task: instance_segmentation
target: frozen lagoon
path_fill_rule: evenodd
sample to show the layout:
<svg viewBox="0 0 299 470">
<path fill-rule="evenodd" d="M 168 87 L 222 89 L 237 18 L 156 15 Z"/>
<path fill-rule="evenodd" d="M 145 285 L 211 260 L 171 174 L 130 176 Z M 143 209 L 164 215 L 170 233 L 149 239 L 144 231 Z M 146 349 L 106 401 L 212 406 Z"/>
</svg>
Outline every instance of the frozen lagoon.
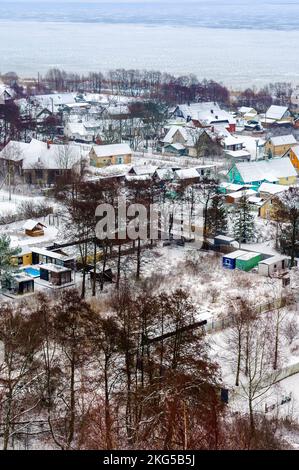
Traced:
<svg viewBox="0 0 299 470">
<path fill-rule="evenodd" d="M 117 68 L 130 68 L 156 70 L 181 75 L 192 73 L 197 75 L 199 79 L 205 78 L 219 80 L 228 86 L 237 87 L 256 86 L 275 81 L 289 81 L 299 84 L 299 65 L 298 58 L 299 30 L 288 31 L 204 28 L 180 26 L 154 26 L 135 24 L 120 24 L 0 21 L 0 72 L 15 71 L 21 76 L 36 76 L 38 72 L 44 73 L 52 66 L 75 72 L 102 71 Z"/>
</svg>

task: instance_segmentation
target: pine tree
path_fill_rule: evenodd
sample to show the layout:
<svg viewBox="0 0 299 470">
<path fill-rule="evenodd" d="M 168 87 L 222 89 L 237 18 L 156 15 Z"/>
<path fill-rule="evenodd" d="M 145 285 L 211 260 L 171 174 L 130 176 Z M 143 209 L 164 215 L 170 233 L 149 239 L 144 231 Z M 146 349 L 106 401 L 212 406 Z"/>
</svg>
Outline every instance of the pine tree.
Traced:
<svg viewBox="0 0 299 470">
<path fill-rule="evenodd" d="M 240 200 L 239 204 L 234 212 L 234 221 L 233 225 L 234 235 L 236 239 L 241 243 L 245 243 L 251 239 L 252 239 L 254 231 L 254 221 L 253 216 L 251 212 L 251 208 L 245 196 L 243 196 Z"/>
<path fill-rule="evenodd" d="M 208 228 L 209 232 L 213 235 L 221 234 L 225 234 L 227 231 L 227 212 L 224 205 L 223 201 L 223 197 L 217 194 L 212 200 L 212 204 L 208 211 Z"/>
<path fill-rule="evenodd" d="M 0 235 L 0 281 L 1 283 L 10 278 L 13 267 L 11 264 L 11 258 L 16 255 L 21 251 L 17 248 L 11 248 L 11 240 L 9 236 L 5 234 Z"/>
</svg>

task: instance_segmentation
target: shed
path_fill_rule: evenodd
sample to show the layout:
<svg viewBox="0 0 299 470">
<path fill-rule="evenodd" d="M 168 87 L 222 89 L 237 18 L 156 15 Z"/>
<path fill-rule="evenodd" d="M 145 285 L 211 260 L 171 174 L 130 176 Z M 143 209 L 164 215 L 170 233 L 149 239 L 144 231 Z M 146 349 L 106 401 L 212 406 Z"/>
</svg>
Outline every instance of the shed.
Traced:
<svg viewBox="0 0 299 470">
<path fill-rule="evenodd" d="M 259 261 L 261 261 L 262 255 L 258 253 L 251 252 L 247 252 L 241 256 L 236 259 L 236 268 L 243 271 L 249 271 L 258 265 Z"/>
<path fill-rule="evenodd" d="M 234 238 L 223 235 L 218 235 L 214 237 L 214 245 L 217 246 L 226 245 L 230 246 L 232 243 L 236 241 Z"/>
<path fill-rule="evenodd" d="M 266 276 L 270 276 L 277 272 L 278 271 L 283 270 L 289 267 L 290 263 L 290 259 L 286 256 L 276 255 L 264 260 L 263 260 L 258 263 L 258 271 L 260 275 Z"/>
<path fill-rule="evenodd" d="M 24 224 L 23 229 L 25 230 L 25 234 L 32 237 L 36 237 L 43 236 L 44 234 L 44 228 L 46 228 L 46 226 L 40 222 L 33 220 L 30 219 Z"/>
<path fill-rule="evenodd" d="M 237 250 L 233 252 L 225 255 L 224 255 L 222 259 L 222 263 L 224 268 L 233 270 L 236 266 L 236 262 L 237 258 L 247 253 L 248 252 L 246 252 L 242 250 Z"/>
</svg>

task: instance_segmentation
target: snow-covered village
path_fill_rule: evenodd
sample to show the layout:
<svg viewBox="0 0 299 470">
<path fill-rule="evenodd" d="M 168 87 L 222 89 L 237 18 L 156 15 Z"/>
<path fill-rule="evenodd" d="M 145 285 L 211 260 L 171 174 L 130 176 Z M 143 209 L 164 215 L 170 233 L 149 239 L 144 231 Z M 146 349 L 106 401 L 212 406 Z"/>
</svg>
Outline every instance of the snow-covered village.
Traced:
<svg viewBox="0 0 299 470">
<path fill-rule="evenodd" d="M 4 450 L 158 450 L 171 451 L 210 450 L 299 450 L 299 85 L 286 80 L 247 88 L 227 87 L 220 81 L 199 78 L 189 71 L 180 76 L 160 71 L 120 68 L 99 72 L 73 73 L 54 66 L 34 77 L 1 70 L 0 77 L 0 447 Z"/>
</svg>

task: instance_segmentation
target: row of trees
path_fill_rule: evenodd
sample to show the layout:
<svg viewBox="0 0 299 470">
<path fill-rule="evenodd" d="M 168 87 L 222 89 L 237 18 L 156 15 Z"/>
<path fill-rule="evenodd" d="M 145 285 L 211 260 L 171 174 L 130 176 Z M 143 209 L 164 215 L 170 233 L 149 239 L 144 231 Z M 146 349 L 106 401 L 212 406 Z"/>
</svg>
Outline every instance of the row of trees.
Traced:
<svg viewBox="0 0 299 470">
<path fill-rule="evenodd" d="M 0 360 L 0 434 L 4 450 L 25 443 L 28 449 L 33 445 L 63 449 L 168 449 L 277 448 L 282 446 L 275 437 L 275 424 L 255 416 L 254 436 L 250 430 L 250 421 L 246 415 L 231 417 L 220 397 L 221 380 L 217 364 L 210 361 L 204 334 L 201 328 L 189 328 L 194 322 L 195 309 L 187 293 L 182 290 L 158 293 L 151 288 L 151 284 L 134 286 L 126 283 L 105 304 L 84 302 L 75 290 L 67 290 L 51 298 L 41 294 L 37 295 L 32 303 L 1 304 L 0 339 L 3 349 Z"/>
<path fill-rule="evenodd" d="M 28 90 L 31 94 L 53 91 L 68 92 L 94 92 L 99 93 L 104 90 L 109 90 L 114 94 L 123 94 L 137 98 L 142 97 L 159 99 L 170 104 L 178 104 L 190 101 L 217 101 L 224 105 L 229 104 L 230 98 L 230 92 L 224 85 L 211 80 L 200 80 L 193 74 L 176 77 L 170 74 L 157 71 L 152 71 L 133 69 L 120 69 L 112 70 L 107 73 L 93 72 L 83 75 L 72 73 L 56 68 L 52 68 L 43 76 L 39 75 L 36 90 Z M 237 95 L 237 106 L 247 106 L 256 108 L 259 112 L 264 112 L 271 104 L 290 105 L 293 88 L 292 84 L 288 82 L 270 83 L 260 89 L 248 88 Z M 3 76 L 2 80 L 14 89 L 18 96 L 24 95 L 18 84 L 17 74 L 11 73 Z"/>
<path fill-rule="evenodd" d="M 206 80 L 200 81 L 192 74 L 179 77 L 157 71 L 136 70 L 131 70 L 119 69 L 111 71 L 106 74 L 92 72 L 85 76 L 66 72 L 58 69 L 50 69 L 44 77 L 40 77 L 39 86 L 47 87 L 53 90 L 62 91 L 90 91 L 99 93 L 103 89 L 107 89 L 111 90 L 112 94 L 123 94 L 134 97 L 141 97 L 154 98 L 170 104 L 176 104 L 191 101 L 218 101 L 222 103 L 228 103 L 229 99 L 229 93 L 226 87 L 212 80 Z"/>
</svg>

